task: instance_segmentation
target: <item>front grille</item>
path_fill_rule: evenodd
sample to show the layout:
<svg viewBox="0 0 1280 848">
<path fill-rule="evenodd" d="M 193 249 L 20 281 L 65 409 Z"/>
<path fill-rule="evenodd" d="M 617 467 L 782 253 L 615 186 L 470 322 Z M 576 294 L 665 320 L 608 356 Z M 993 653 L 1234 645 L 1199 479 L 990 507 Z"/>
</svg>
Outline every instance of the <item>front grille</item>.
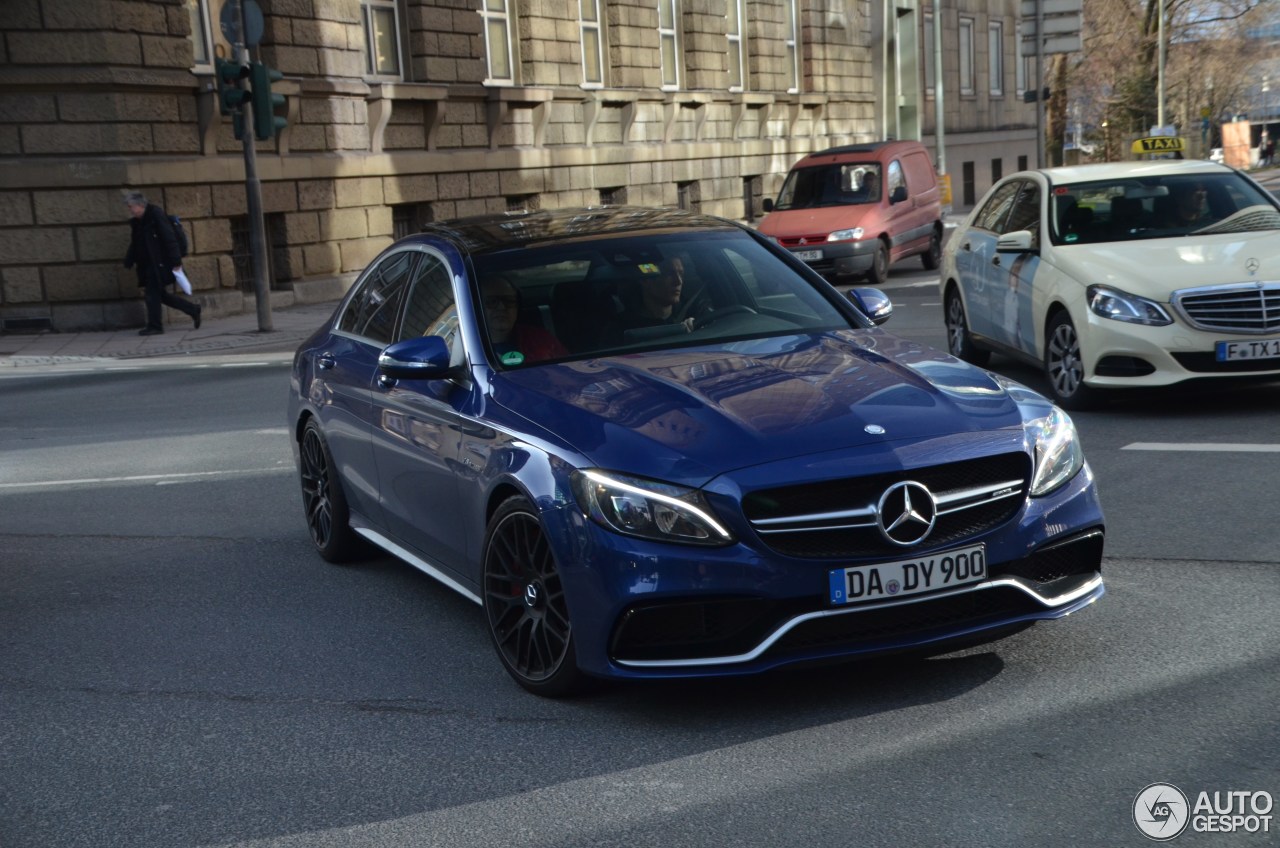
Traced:
<svg viewBox="0 0 1280 848">
<path fill-rule="evenodd" d="M 1174 303 L 1189 323 L 1199 330 L 1244 333 L 1266 333 L 1280 330 L 1280 282 L 1236 284 L 1190 289 L 1174 293 Z"/>
<path fill-rule="evenodd" d="M 811 234 L 800 236 L 777 237 L 781 245 L 788 248 L 818 248 L 825 244 L 827 240 L 828 233 L 821 233 Z"/>
<path fill-rule="evenodd" d="M 885 490 L 897 481 L 914 480 L 925 485 L 940 503 L 936 524 L 922 546 L 932 548 L 968 538 L 999 525 L 1017 513 L 1025 495 L 1030 468 L 1029 457 L 1019 452 L 917 469 L 752 492 L 743 498 L 742 507 L 764 545 L 784 556 L 822 559 L 899 556 L 904 550 L 882 537 L 875 519 L 875 508 Z M 960 493 L 973 493 L 972 497 L 962 498 Z"/>
</svg>

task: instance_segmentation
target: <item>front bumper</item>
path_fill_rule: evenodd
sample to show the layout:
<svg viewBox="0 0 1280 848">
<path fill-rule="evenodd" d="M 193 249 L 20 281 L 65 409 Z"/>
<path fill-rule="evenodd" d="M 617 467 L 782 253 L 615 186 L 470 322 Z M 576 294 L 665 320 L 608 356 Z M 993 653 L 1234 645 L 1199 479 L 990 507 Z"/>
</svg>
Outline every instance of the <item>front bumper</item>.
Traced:
<svg viewBox="0 0 1280 848">
<path fill-rule="evenodd" d="M 798 254 L 817 250 L 822 252 L 822 258 L 814 260 L 803 259 L 807 264 L 822 275 L 829 277 L 862 276 L 866 274 L 872 267 L 878 243 L 877 239 L 865 239 L 857 242 L 827 242 L 799 247 L 788 247 L 792 252 Z"/>
<path fill-rule="evenodd" d="M 1211 332 L 1189 328 L 1178 320 L 1172 325 L 1157 327 L 1129 324 L 1101 317 L 1088 310 L 1086 315 L 1073 317 L 1081 331 L 1081 347 L 1086 370 L 1085 380 L 1088 385 L 1103 388 L 1168 386 L 1192 379 L 1254 377 L 1259 378 L 1280 377 L 1280 358 L 1242 360 L 1218 362 L 1215 355 L 1216 343 L 1220 341 L 1258 341 L 1265 338 L 1276 338 L 1280 333 L 1262 336 Z"/>
<path fill-rule="evenodd" d="M 984 542 L 987 552 L 988 578 L 980 583 L 881 602 L 834 607 L 828 601 L 830 570 L 855 563 L 845 559 L 787 557 L 748 541 L 724 548 L 694 549 L 622 537 L 599 528 L 570 507 L 559 514 L 567 520 L 554 541 L 572 617 L 578 663 L 587 673 L 615 678 L 662 678 L 753 674 L 782 666 L 965 644 L 994 639 L 1038 621 L 1059 618 L 1091 604 L 1105 592 L 1100 572 L 1104 533 L 1102 513 L 1088 466 L 1068 484 L 1048 498 L 1027 499 L 1012 519 L 964 542 Z"/>
</svg>

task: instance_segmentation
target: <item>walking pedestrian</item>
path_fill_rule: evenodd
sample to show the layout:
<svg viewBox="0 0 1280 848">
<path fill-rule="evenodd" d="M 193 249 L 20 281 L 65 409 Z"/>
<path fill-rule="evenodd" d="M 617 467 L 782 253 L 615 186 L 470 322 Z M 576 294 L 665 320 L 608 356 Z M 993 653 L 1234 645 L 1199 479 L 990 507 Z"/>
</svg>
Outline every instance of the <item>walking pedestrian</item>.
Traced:
<svg viewBox="0 0 1280 848">
<path fill-rule="evenodd" d="M 175 294 L 169 290 L 175 283 L 174 270 L 181 270 L 182 255 L 173 226 L 163 209 L 147 200 L 141 192 L 131 192 L 126 195 L 125 202 L 130 212 L 131 240 L 124 262 L 124 268 L 136 268 L 139 287 L 143 288 L 148 322 L 138 335 L 153 335 L 164 333 L 161 305 L 166 305 L 179 310 L 192 317 L 195 329 L 200 328 L 202 307 Z"/>
</svg>

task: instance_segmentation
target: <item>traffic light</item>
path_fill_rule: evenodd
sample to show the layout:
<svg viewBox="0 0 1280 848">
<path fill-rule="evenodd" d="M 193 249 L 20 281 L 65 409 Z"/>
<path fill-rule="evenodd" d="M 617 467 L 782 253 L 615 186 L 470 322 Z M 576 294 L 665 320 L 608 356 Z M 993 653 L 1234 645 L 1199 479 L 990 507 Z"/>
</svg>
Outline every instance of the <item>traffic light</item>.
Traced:
<svg viewBox="0 0 1280 848">
<path fill-rule="evenodd" d="M 215 62 L 220 112 L 225 115 L 238 113 L 240 105 L 250 99 L 250 92 L 244 89 L 240 81 L 250 75 L 250 67 L 226 59 L 216 58 Z"/>
<path fill-rule="evenodd" d="M 287 125 L 287 119 L 274 114 L 276 107 L 284 105 L 285 101 L 284 95 L 271 93 L 271 83 L 284 77 L 282 73 L 261 63 L 256 62 L 251 65 L 250 77 L 255 137 L 260 140 L 269 140 Z"/>
</svg>

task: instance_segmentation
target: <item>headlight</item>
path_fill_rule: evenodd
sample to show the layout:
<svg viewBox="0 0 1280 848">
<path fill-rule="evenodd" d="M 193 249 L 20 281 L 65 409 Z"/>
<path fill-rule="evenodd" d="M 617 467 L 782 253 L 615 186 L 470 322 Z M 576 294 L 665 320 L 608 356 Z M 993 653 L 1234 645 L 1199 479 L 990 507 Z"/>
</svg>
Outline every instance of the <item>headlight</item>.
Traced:
<svg viewBox="0 0 1280 848">
<path fill-rule="evenodd" d="M 702 494 L 696 490 L 649 480 L 591 470 L 573 472 L 571 476 L 572 487 L 578 503 L 586 515 L 599 524 L 621 534 L 663 541 L 702 545 L 727 545 L 734 541 L 733 535 L 716 519 Z"/>
<path fill-rule="evenodd" d="M 1025 422 L 1024 427 L 1034 447 L 1034 466 L 1029 495 L 1033 497 L 1047 495 L 1067 482 L 1080 470 L 1084 463 L 1084 457 L 1075 426 L 1069 416 L 1059 408 L 1054 407 L 1046 417 Z"/>
<path fill-rule="evenodd" d="M 1171 317 L 1159 303 L 1112 288 L 1100 285 L 1088 286 L 1087 296 L 1090 309 L 1099 316 L 1123 322 L 1154 326 L 1164 326 L 1172 323 Z"/>
<path fill-rule="evenodd" d="M 860 228 L 845 229 L 834 231 L 828 235 L 827 240 L 829 242 L 856 240 L 862 239 L 864 235 L 864 229 Z"/>
</svg>

